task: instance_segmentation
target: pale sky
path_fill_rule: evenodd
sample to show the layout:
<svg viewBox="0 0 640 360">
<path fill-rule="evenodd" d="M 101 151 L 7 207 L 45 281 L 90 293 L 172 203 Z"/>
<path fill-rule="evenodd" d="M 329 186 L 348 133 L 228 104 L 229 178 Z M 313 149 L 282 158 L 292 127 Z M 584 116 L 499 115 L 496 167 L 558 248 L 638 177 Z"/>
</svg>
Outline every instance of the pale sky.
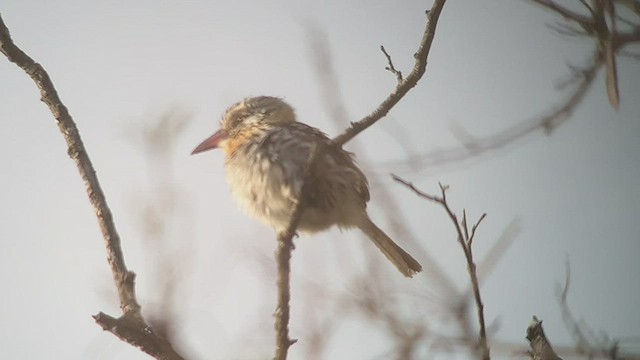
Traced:
<svg viewBox="0 0 640 360">
<path fill-rule="evenodd" d="M 109 202 L 122 239 L 127 265 L 138 274 L 137 291 L 145 315 L 156 310 L 163 297 L 160 284 L 175 275 L 177 335 L 187 356 L 194 359 L 265 359 L 273 356 L 272 314 L 275 304 L 273 231 L 239 211 L 226 186 L 221 151 L 190 157 L 191 149 L 217 128 L 220 116 L 229 105 L 248 95 L 280 95 L 295 107 L 300 120 L 334 135 L 375 108 L 395 86 L 395 76 L 385 71 L 386 61 L 378 46 L 384 45 L 398 68 L 408 75 L 431 1 L 390 1 L 114 1 L 108 2 L 7 0 L 0 10 L 16 44 L 45 67 L 77 124 Z M 471 220 L 488 213 L 476 237 L 476 257 L 481 261 L 509 223 L 518 218 L 522 230 L 481 287 L 491 339 L 525 345 L 525 330 L 534 314 L 543 320 L 547 334 L 555 344 L 571 345 L 556 298 L 556 285 L 564 281 L 566 260 L 570 261 L 572 278 L 569 299 L 573 313 L 597 332 L 616 339 L 640 335 L 640 189 L 640 65 L 627 57 L 619 60 L 621 104 L 617 112 L 608 105 L 602 73 L 574 116 L 549 136 L 538 133 L 498 153 L 452 166 L 397 173 L 425 191 L 436 194 L 439 182 L 450 185 L 449 199 L 456 212 L 466 208 Z M 356 152 L 372 182 L 371 217 L 426 267 L 425 250 L 462 292 L 467 287 L 466 266 L 453 229 L 442 209 L 419 198 L 390 179 L 387 164 L 403 161 L 405 144 L 422 153 L 456 145 L 452 123 L 479 137 L 546 113 L 564 97 L 553 85 L 568 74 L 567 64 L 584 65 L 592 45 L 590 40 L 564 39 L 545 26 L 559 19 L 526 1 L 508 0 L 448 1 L 441 15 L 425 78 L 380 122 L 345 147 Z M 57 127 L 30 77 L 3 57 L 0 63 L 0 154 L 3 167 L 0 190 L 0 281 L 5 285 L 0 300 L 0 357 L 16 359 L 148 359 L 146 355 L 101 330 L 90 316 L 101 311 L 118 316 L 118 303 L 100 233 L 82 184 Z M 363 253 L 384 260 L 359 233 L 334 231 L 295 240 L 291 336 L 300 340 L 290 351 L 290 359 L 306 359 L 311 319 L 337 316 L 323 297 L 358 292 L 352 277 L 366 273 Z M 428 273 L 406 280 L 390 265 L 380 260 L 379 268 L 393 285 L 401 307 L 411 318 L 422 319 L 436 332 L 454 332 L 446 307 L 451 301 Z M 383 359 L 394 349 L 385 330 L 355 314 L 347 314 L 328 344 L 325 359 Z M 187 129 L 171 137 L 170 161 L 149 161 L 138 130 L 172 108 L 189 120 Z M 310 38 L 324 32 L 339 84 L 335 91 L 344 103 L 348 118 L 340 125 L 330 115 L 315 62 L 318 54 Z M 140 217 L 144 207 L 158 211 L 171 200 L 163 181 L 169 181 L 176 201 L 164 246 L 146 232 Z M 381 195 L 383 188 L 395 199 L 415 238 L 405 240 L 391 230 Z M 621 343 L 622 350 L 640 350 L 637 340 Z M 450 353 L 434 352 L 429 357 L 450 357 Z"/>
</svg>

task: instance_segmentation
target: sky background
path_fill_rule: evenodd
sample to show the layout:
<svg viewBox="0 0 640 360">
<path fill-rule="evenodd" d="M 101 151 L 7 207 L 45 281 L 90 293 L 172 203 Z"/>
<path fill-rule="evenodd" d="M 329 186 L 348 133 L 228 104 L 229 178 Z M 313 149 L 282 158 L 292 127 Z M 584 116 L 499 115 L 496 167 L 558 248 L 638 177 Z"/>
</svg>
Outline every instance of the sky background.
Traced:
<svg viewBox="0 0 640 360">
<path fill-rule="evenodd" d="M 193 359 L 262 359 L 272 357 L 272 314 L 275 304 L 274 232 L 238 211 L 225 183 L 221 151 L 190 157 L 191 149 L 216 129 L 223 110 L 245 96 L 280 95 L 295 107 L 300 120 L 334 135 L 375 108 L 395 86 L 395 76 L 385 71 L 386 61 L 378 46 L 384 45 L 398 68 L 409 74 L 431 2 L 415 1 L 109 1 L 3 1 L 0 10 L 16 44 L 45 67 L 77 124 L 105 192 L 122 239 L 127 265 L 138 274 L 136 290 L 146 316 L 162 312 L 163 283 L 174 281 L 176 333 L 183 352 Z M 571 267 L 570 307 L 597 333 L 623 339 L 622 349 L 640 351 L 640 260 L 640 63 L 626 57 L 619 60 L 621 104 L 617 112 L 608 105 L 602 74 L 573 116 L 550 136 L 537 133 L 502 151 L 459 164 L 419 170 L 396 166 L 406 158 L 406 148 L 423 153 L 460 144 L 451 126 L 459 126 L 475 136 L 488 135 L 516 123 L 547 114 L 566 94 L 553 86 L 568 75 L 567 64 L 584 65 L 593 45 L 589 40 L 563 39 L 546 26 L 558 18 L 526 1 L 503 0 L 449 1 L 441 14 L 425 77 L 384 119 L 345 147 L 356 152 L 372 183 L 371 217 L 430 270 L 436 266 L 446 273 L 460 292 L 467 288 L 466 267 L 451 224 L 441 208 L 419 198 L 389 178 L 391 169 L 428 193 L 438 192 L 438 182 L 450 185 L 449 202 L 457 212 L 465 208 L 471 220 L 488 213 L 476 236 L 476 255 L 480 263 L 509 224 L 518 220 L 521 230 L 482 285 L 487 321 L 492 324 L 490 339 L 525 345 L 525 330 L 534 314 L 541 318 L 554 344 L 572 344 L 572 339 L 563 322 L 556 294 L 557 284 L 564 282 L 566 261 Z M 0 357 L 19 359 L 147 359 L 146 355 L 102 331 L 90 316 L 101 311 L 118 315 L 117 298 L 100 233 L 75 165 L 68 158 L 63 138 L 30 77 L 4 58 L 0 62 L 0 152 L 2 167 L 0 178 L 0 283 Z M 412 280 L 403 279 L 359 233 L 334 231 L 295 240 L 291 336 L 300 340 L 291 349 L 291 359 L 307 359 L 309 333 L 317 321 L 338 316 L 333 297 L 357 296 L 363 277 L 370 277 L 364 254 L 370 254 L 406 317 L 429 323 L 433 332 L 456 333 L 448 306 L 455 300 L 428 271 Z M 381 359 L 393 349 L 388 333 L 353 310 L 344 310 L 340 324 L 334 328 L 324 358 Z M 331 91 L 344 103 L 347 119 L 333 119 L 322 89 L 327 75 L 317 71 L 318 38 L 325 39 L 338 83 Z M 154 148 L 140 134 L 169 111 L 186 124 Z M 403 217 L 409 232 L 393 232 L 388 213 Z M 151 223 L 153 213 L 166 217 L 159 226 Z M 394 198 L 398 211 L 382 195 Z"/>
</svg>

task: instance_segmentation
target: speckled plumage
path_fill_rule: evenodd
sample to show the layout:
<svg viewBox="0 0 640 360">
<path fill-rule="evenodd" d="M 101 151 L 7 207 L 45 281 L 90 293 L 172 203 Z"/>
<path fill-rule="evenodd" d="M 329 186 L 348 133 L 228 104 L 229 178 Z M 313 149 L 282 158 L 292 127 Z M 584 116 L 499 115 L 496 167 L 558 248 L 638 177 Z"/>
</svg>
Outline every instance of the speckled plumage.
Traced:
<svg viewBox="0 0 640 360">
<path fill-rule="evenodd" d="M 419 263 L 397 245 L 370 220 L 366 212 L 366 204 L 370 198 L 367 178 L 356 165 L 351 153 L 331 146 L 329 138 L 318 129 L 296 121 L 293 108 L 279 98 L 264 96 L 245 99 L 231 106 L 222 117 L 221 130 L 197 147 L 194 153 L 217 147 L 224 149 L 226 176 L 232 193 L 246 212 L 279 231 L 287 227 L 295 206 L 301 195 L 305 172 L 310 155 L 315 149 L 326 148 L 325 153 L 312 169 L 306 205 L 297 230 L 302 233 L 311 233 L 324 230 L 334 225 L 344 229 L 358 226 L 371 239 L 405 276 L 411 276 L 422 269 Z"/>
</svg>

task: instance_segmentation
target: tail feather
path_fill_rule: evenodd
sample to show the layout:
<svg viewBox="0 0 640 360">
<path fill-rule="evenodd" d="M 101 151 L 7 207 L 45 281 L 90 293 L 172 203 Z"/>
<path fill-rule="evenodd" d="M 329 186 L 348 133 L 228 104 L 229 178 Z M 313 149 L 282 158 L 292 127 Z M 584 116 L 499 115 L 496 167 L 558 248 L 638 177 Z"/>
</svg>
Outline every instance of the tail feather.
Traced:
<svg viewBox="0 0 640 360">
<path fill-rule="evenodd" d="M 411 277 L 422 270 L 422 266 L 409 254 L 398 245 L 385 233 L 372 222 L 366 214 L 365 215 L 362 221 L 357 227 L 366 234 L 381 251 L 395 266 L 404 276 Z"/>
</svg>

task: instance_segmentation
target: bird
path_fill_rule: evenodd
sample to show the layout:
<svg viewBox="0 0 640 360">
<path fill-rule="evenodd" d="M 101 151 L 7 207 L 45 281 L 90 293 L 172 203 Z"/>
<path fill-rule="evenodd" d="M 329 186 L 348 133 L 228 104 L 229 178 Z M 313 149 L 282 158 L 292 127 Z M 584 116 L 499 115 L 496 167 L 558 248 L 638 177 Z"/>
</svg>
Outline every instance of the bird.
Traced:
<svg viewBox="0 0 640 360">
<path fill-rule="evenodd" d="M 300 234 L 313 234 L 336 226 L 342 230 L 357 228 L 361 230 L 404 276 L 411 277 L 422 270 L 420 263 L 398 245 L 371 220 L 366 210 L 370 195 L 367 177 L 356 164 L 353 154 L 333 145 L 330 138 L 319 129 L 297 121 L 294 108 L 280 98 L 271 96 L 259 96 L 245 98 L 229 107 L 221 118 L 219 130 L 199 144 L 191 153 L 196 154 L 220 147 L 224 153 L 226 178 L 233 196 L 247 214 L 261 221 L 278 232 L 285 230 L 288 226 L 295 208 L 301 199 L 303 187 L 306 178 L 304 207 L 297 229 Z M 309 167 L 310 154 L 323 149 L 319 158 Z"/>
</svg>

